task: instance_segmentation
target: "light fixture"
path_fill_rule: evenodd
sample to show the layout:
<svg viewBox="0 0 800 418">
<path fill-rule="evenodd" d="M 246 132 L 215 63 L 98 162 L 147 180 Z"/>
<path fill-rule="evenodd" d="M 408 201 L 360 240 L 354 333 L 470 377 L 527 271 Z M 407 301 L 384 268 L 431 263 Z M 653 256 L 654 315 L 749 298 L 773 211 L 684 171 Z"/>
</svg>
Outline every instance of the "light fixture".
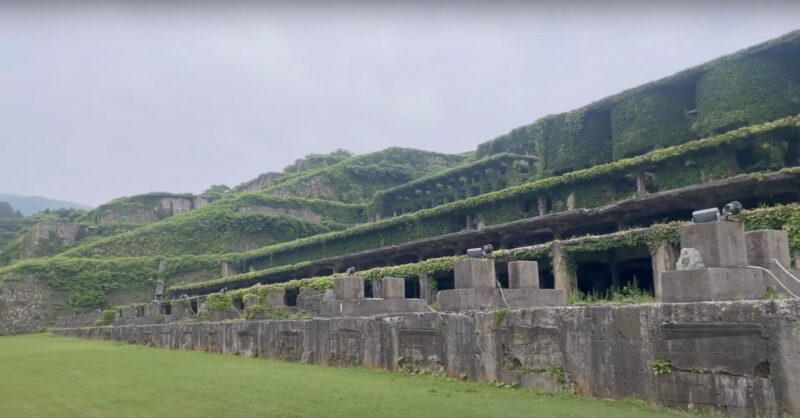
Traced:
<svg viewBox="0 0 800 418">
<path fill-rule="evenodd" d="M 718 208 L 708 208 L 710 209 L 697 210 L 692 213 L 692 221 L 695 223 L 703 223 L 719 221 L 720 219 L 720 212 Z"/>
</svg>

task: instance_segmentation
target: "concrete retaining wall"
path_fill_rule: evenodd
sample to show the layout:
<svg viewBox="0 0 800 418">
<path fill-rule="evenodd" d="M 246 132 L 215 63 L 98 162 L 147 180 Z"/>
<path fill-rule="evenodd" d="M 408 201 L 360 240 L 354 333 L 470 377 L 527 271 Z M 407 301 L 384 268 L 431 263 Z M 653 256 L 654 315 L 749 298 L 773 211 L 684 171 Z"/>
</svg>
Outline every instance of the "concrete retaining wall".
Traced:
<svg viewBox="0 0 800 418">
<path fill-rule="evenodd" d="M 598 397 L 634 397 L 674 407 L 698 410 L 714 409 L 736 416 L 778 416 L 784 412 L 800 415 L 800 301 L 742 301 L 738 302 L 537 308 L 489 312 L 429 313 L 361 318 L 342 318 L 277 321 L 237 321 L 218 323 L 176 323 L 159 325 L 58 329 L 55 333 L 85 338 L 123 341 L 162 348 L 204 351 L 335 366 L 356 366 L 412 370 L 425 369 L 477 380 L 517 383 L 524 387 L 557 390 L 563 388 Z"/>
</svg>

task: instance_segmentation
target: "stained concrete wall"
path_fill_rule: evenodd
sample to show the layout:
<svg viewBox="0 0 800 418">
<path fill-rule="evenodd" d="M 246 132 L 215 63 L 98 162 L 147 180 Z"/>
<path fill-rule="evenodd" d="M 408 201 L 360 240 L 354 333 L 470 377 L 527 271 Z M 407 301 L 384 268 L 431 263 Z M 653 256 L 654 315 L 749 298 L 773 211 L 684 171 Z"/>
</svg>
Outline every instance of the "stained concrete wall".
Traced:
<svg viewBox="0 0 800 418">
<path fill-rule="evenodd" d="M 163 348 L 204 351 L 344 367 L 357 366 L 412 370 L 424 369 L 477 380 L 517 383 L 524 387 L 543 389 L 571 389 L 586 395 L 617 398 L 634 397 L 674 407 L 696 410 L 715 409 L 735 416 L 778 416 L 784 412 L 800 415 L 800 301 L 742 301 L 715 303 L 577 306 L 461 313 L 424 313 L 364 318 L 342 318 L 277 321 L 238 321 L 219 323 L 178 323 L 159 325 L 63 329 L 55 330 L 60 334 L 93 339 L 114 340 Z M 655 375 L 653 365 L 658 360 L 670 363 L 671 372 Z"/>
</svg>

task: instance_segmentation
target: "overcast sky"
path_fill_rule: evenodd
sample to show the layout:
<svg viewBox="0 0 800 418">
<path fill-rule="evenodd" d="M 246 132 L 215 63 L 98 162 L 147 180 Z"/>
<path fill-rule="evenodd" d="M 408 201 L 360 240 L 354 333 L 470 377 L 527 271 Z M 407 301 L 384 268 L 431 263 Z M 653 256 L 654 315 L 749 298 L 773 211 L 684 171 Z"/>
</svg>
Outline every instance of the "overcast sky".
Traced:
<svg viewBox="0 0 800 418">
<path fill-rule="evenodd" d="M 305 4 L 301 7 L 226 1 L 214 7 L 190 3 L 70 3 L 69 10 L 52 4 L 18 6 L 0 2 L 0 192 L 47 196 L 96 205 L 116 197 L 153 191 L 200 192 L 213 183 L 233 186 L 268 171 L 278 171 L 301 156 L 344 148 L 360 154 L 395 145 L 451 153 L 472 150 L 479 144 L 547 114 L 565 111 L 799 28 L 800 2 L 666 2 L 662 7 L 631 4 L 570 3 L 536 4 L 486 2 L 489 6 L 422 2 L 382 8 L 367 2 Z"/>
</svg>

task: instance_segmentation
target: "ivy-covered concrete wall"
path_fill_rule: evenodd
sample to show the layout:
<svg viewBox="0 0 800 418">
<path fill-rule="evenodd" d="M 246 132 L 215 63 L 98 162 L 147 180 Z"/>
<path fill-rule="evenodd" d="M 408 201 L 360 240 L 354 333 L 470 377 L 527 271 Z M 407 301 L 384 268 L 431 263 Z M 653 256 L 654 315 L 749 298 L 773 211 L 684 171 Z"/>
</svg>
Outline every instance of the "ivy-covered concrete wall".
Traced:
<svg viewBox="0 0 800 418">
<path fill-rule="evenodd" d="M 476 154 L 479 158 L 502 152 L 538 155 L 542 162 L 542 175 L 557 174 L 640 154 L 659 148 L 691 141 L 696 138 L 798 114 L 800 108 L 800 30 L 768 42 L 681 72 L 677 74 L 607 98 L 570 112 L 544 117 L 529 125 L 514 129 L 508 134 L 479 145 Z"/>
</svg>

